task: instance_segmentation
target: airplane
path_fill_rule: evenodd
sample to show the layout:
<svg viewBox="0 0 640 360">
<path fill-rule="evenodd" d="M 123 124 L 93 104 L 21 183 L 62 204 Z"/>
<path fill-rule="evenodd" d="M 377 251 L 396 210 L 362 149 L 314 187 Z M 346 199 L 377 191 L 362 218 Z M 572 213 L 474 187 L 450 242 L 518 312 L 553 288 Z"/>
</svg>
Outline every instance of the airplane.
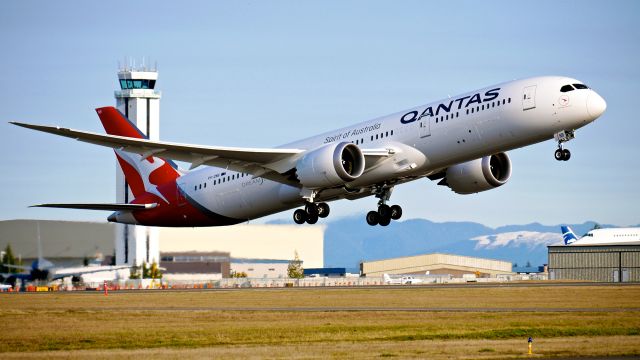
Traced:
<svg viewBox="0 0 640 360">
<path fill-rule="evenodd" d="M 233 225 L 294 208 L 293 219 L 296 224 L 313 224 L 330 214 L 329 202 L 341 199 L 354 200 L 375 195 L 378 209 L 366 213 L 367 224 L 386 226 L 402 217 L 402 207 L 388 204 L 395 185 L 426 178 L 448 187 L 457 194 L 471 194 L 503 186 L 511 176 L 511 161 L 505 152 L 554 138 L 557 145 L 554 155 L 558 161 L 568 161 L 572 153 L 563 145 L 575 137 L 575 131 L 600 117 L 606 109 L 606 101 L 581 81 L 562 76 L 543 76 L 505 82 L 332 131 L 274 148 L 245 148 L 196 145 L 150 140 L 114 107 L 104 107 L 95 109 L 107 134 L 102 134 L 59 127 L 10 122 L 16 125 L 97 145 L 113 148 L 134 197 L 129 203 L 97 204 L 93 203 L 41 204 L 33 206 L 114 211 L 107 219 L 112 222 L 152 226 L 187 227 Z M 180 169 L 171 160 L 191 163 L 189 171 Z"/>
<path fill-rule="evenodd" d="M 68 268 L 56 266 L 50 261 L 44 258 L 42 254 L 42 249 L 40 235 L 39 223 L 37 228 L 38 238 L 38 258 L 34 260 L 30 266 L 26 266 L 7 264 L 1 264 L 5 267 L 19 269 L 26 271 L 22 273 L 6 273 L 0 274 L 0 277 L 4 283 L 14 285 L 19 278 L 23 282 L 43 281 L 48 282 L 65 278 L 79 277 L 86 274 L 126 269 L 130 267 L 126 265 L 114 266 L 89 266 Z"/>
<path fill-rule="evenodd" d="M 420 284 L 424 281 L 422 279 L 414 278 L 413 276 L 409 275 L 403 275 L 399 278 L 393 278 L 388 274 L 384 273 L 383 277 L 385 284 L 396 285 L 413 285 Z"/>
<path fill-rule="evenodd" d="M 561 230 L 565 245 L 574 245 L 578 246 L 583 245 L 598 245 L 640 243 L 640 228 L 617 228 L 595 229 L 589 231 L 579 239 L 569 226 L 561 226 Z"/>
</svg>

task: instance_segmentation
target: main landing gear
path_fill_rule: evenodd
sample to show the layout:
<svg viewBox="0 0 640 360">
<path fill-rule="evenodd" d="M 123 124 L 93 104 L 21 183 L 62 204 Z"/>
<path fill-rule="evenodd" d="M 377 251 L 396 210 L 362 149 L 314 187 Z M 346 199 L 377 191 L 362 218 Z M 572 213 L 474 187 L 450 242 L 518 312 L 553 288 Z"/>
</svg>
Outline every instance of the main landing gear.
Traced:
<svg viewBox="0 0 640 360">
<path fill-rule="evenodd" d="M 398 205 L 394 205 L 390 206 L 386 204 L 390 197 L 393 187 L 388 188 L 380 188 L 377 192 L 376 197 L 380 198 L 377 211 L 372 211 L 368 212 L 366 216 L 366 220 L 369 225 L 373 226 L 377 225 L 386 226 L 390 224 L 391 220 L 397 220 L 401 218 L 402 214 L 402 208 Z"/>
<path fill-rule="evenodd" d="M 294 222 L 298 224 L 308 223 L 309 224 L 315 224 L 319 218 L 326 218 L 330 212 L 330 208 L 328 204 L 324 203 L 317 203 L 307 202 L 304 209 L 298 209 L 294 211 L 293 218 Z"/>
<path fill-rule="evenodd" d="M 575 138 L 574 131 L 564 131 L 554 134 L 554 138 L 558 144 L 558 148 L 554 154 L 555 159 L 559 161 L 566 161 L 570 159 L 571 155 L 569 150 L 563 148 L 563 143 L 567 142 L 574 138 Z"/>
</svg>

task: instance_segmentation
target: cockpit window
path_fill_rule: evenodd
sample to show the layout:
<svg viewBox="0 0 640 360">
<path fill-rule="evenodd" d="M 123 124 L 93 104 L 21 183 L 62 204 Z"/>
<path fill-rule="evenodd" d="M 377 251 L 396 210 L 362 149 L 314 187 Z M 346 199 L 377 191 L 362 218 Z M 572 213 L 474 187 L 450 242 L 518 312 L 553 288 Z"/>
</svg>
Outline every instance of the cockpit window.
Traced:
<svg viewBox="0 0 640 360">
<path fill-rule="evenodd" d="M 587 86 L 583 84 L 573 84 L 573 86 L 577 89 L 588 89 L 588 86 Z"/>
<path fill-rule="evenodd" d="M 575 88 L 571 85 L 565 85 L 561 87 L 560 91 L 563 92 L 567 92 L 575 90 L 573 89 Z"/>
</svg>

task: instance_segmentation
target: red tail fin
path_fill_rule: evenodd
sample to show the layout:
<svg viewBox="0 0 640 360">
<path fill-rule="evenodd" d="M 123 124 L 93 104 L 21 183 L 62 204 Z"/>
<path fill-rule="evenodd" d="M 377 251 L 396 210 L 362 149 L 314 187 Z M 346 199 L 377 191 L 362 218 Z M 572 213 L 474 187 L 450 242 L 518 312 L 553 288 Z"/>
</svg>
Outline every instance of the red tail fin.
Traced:
<svg viewBox="0 0 640 360">
<path fill-rule="evenodd" d="M 173 181 L 180 176 L 179 172 L 173 167 L 171 163 L 161 158 L 150 156 L 143 159 L 141 155 L 116 149 L 115 151 L 117 159 L 134 196 L 136 198 L 145 193 L 150 193 L 158 195 L 167 202 L 167 198 L 158 191 L 157 186 Z M 144 134 L 131 122 L 121 113 L 113 107 L 104 107 L 95 109 L 105 129 L 108 134 L 136 138 L 147 138 Z"/>
</svg>

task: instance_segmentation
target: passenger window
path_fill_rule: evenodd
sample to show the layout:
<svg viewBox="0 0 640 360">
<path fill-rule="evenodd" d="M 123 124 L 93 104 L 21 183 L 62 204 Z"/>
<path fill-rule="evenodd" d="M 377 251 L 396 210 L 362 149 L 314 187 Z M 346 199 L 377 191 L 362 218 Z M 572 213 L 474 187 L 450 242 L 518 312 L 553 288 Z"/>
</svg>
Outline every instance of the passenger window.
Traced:
<svg viewBox="0 0 640 360">
<path fill-rule="evenodd" d="M 468 116 L 469 112 L 469 109 L 466 109 L 466 113 Z"/>
<path fill-rule="evenodd" d="M 560 91 L 563 92 L 568 92 L 574 90 L 573 86 L 569 85 L 565 85 L 561 87 Z"/>
<path fill-rule="evenodd" d="M 511 101 L 511 98 L 508 98 L 508 103 L 512 102 Z"/>
<path fill-rule="evenodd" d="M 391 130 L 391 136 L 393 136 L 393 130 Z"/>
<path fill-rule="evenodd" d="M 388 137 L 389 136 L 389 132 L 387 131 L 385 135 L 385 137 Z"/>
<path fill-rule="evenodd" d="M 379 139 L 379 135 L 377 133 L 375 137 L 376 140 Z"/>
<path fill-rule="evenodd" d="M 502 101 L 503 106 L 505 104 L 506 102 L 506 101 L 504 98 Z"/>
<path fill-rule="evenodd" d="M 371 136 L 371 141 L 373 141 L 373 136 Z"/>
<path fill-rule="evenodd" d="M 471 113 L 474 113 L 474 108 L 471 108 Z"/>
<path fill-rule="evenodd" d="M 198 185 L 194 186 L 194 191 L 197 191 L 197 186 Z"/>
</svg>

